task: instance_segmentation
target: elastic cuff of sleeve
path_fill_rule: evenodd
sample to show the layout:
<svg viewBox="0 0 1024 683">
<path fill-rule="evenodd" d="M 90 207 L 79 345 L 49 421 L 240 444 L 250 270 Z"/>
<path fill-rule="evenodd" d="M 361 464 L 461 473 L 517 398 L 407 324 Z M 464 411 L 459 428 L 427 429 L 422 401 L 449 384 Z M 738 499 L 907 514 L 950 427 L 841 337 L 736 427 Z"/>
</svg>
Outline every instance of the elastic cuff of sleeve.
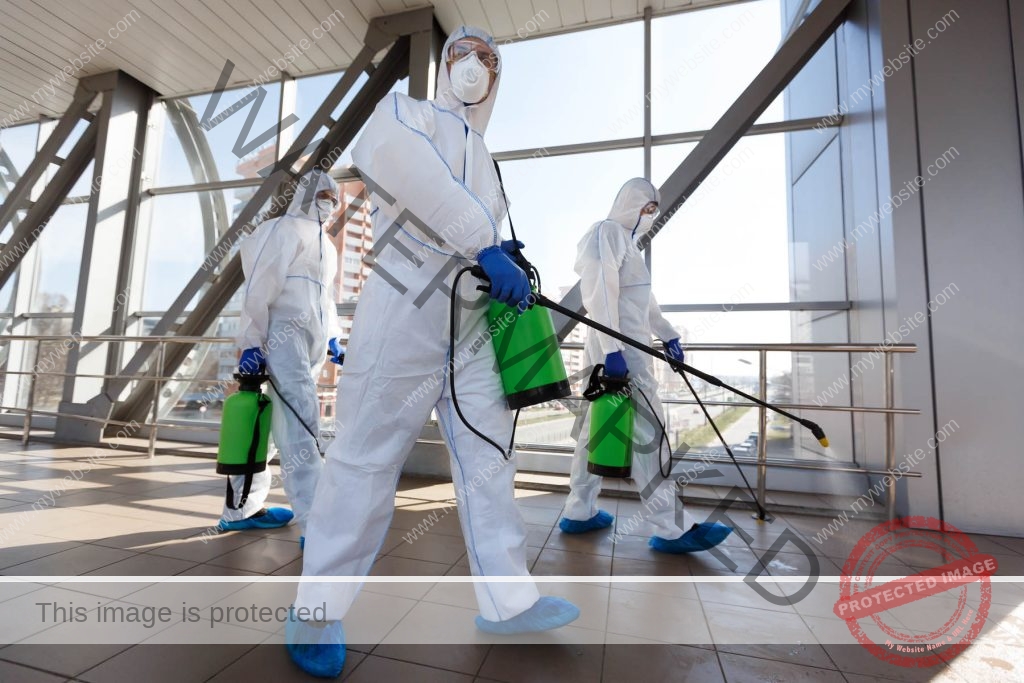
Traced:
<svg viewBox="0 0 1024 683">
<path fill-rule="evenodd" d="M 497 251 L 499 252 L 502 251 L 500 244 L 498 245 L 493 245 L 480 250 L 476 256 L 476 260 L 478 263 L 488 254 Z"/>
</svg>

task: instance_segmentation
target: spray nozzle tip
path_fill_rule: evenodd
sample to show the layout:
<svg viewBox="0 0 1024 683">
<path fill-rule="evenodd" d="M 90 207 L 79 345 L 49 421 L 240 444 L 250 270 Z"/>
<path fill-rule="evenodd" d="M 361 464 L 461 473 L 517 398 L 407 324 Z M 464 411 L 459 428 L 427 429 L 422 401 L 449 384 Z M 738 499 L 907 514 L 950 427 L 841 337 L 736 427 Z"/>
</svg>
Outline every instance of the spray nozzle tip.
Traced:
<svg viewBox="0 0 1024 683">
<path fill-rule="evenodd" d="M 817 424 L 808 421 L 803 423 L 803 424 L 809 428 L 814 436 L 824 448 L 829 448 L 829 441 L 823 429 Z"/>
</svg>

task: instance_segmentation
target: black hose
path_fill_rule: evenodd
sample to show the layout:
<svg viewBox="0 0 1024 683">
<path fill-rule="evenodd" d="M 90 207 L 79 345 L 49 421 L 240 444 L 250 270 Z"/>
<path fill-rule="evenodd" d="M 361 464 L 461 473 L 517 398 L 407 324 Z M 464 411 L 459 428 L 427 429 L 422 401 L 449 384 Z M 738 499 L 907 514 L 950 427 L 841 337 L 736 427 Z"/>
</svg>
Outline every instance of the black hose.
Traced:
<svg viewBox="0 0 1024 683">
<path fill-rule="evenodd" d="M 267 377 L 276 394 L 295 417 L 297 420 L 310 435 L 313 438 L 319 453 L 323 453 L 318 436 L 306 423 L 280 390 L 270 375 L 268 370 Z"/>
<path fill-rule="evenodd" d="M 506 461 L 512 457 L 515 434 L 515 423 L 513 427 L 512 440 L 507 450 L 503 448 L 495 441 L 475 428 L 463 414 L 457 398 L 455 380 L 455 335 L 458 292 L 459 281 L 464 275 L 472 270 L 468 266 L 458 272 L 453 280 L 450 308 L 450 315 L 449 356 L 447 369 L 451 396 L 457 415 L 465 426 L 474 434 L 498 450 Z M 518 410 L 515 418 L 518 419 Z"/>
<path fill-rule="evenodd" d="M 660 441 L 664 442 L 667 448 L 669 456 L 667 464 L 667 471 L 664 467 L 659 449 L 658 457 L 659 471 L 664 479 L 670 478 L 672 469 L 672 447 L 667 435 L 665 426 L 658 415 L 649 399 L 639 386 L 634 386 L 643 398 L 661 431 L 661 436 Z"/>
<path fill-rule="evenodd" d="M 679 369 L 673 368 L 683 379 L 698 404 L 701 408 L 706 418 L 716 434 L 739 473 L 748 491 L 758 510 L 758 519 L 763 520 L 767 517 L 767 512 L 761 505 L 751 486 L 738 462 L 712 417 L 707 408 L 691 384 L 685 373 Z"/>
</svg>

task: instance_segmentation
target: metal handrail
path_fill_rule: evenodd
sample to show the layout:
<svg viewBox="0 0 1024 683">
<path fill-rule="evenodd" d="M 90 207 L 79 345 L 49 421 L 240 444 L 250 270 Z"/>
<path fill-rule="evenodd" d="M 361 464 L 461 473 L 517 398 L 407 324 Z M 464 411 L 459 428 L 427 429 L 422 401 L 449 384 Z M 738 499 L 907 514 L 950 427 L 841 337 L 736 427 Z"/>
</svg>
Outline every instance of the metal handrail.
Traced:
<svg viewBox="0 0 1024 683">
<path fill-rule="evenodd" d="M 77 335 L 5 335 L 0 335 L 0 342 L 7 341 L 56 341 L 82 343 L 180 343 L 188 344 L 209 343 L 235 343 L 236 339 L 228 337 L 174 336 L 173 335 L 151 336 L 91 335 L 93 336 Z"/>
<path fill-rule="evenodd" d="M 684 348 L 688 351 L 743 351 L 756 352 L 760 351 L 771 352 L 840 353 L 915 353 L 917 349 L 917 344 L 897 344 L 887 345 L 877 344 L 873 345 L 856 343 L 792 343 L 758 344 L 687 343 Z M 584 344 L 575 342 L 562 342 L 562 349 L 584 349 Z"/>
<path fill-rule="evenodd" d="M 793 410 L 822 411 L 884 415 L 886 429 L 885 470 L 874 470 L 845 465 L 826 465 L 797 462 L 767 461 L 767 408 L 747 402 L 704 401 L 705 405 L 758 408 L 758 436 L 757 459 L 739 458 L 741 462 L 757 467 L 757 497 L 763 508 L 766 498 L 768 468 L 779 468 L 881 475 L 891 473 L 895 467 L 895 416 L 900 415 L 920 415 L 920 410 L 895 407 L 894 402 L 894 354 L 913 353 L 918 349 L 914 344 L 865 344 L 859 343 L 707 344 L 687 344 L 687 351 L 728 352 L 753 352 L 759 355 L 758 371 L 759 397 L 766 401 L 768 385 L 767 353 L 817 353 L 884 354 L 884 406 L 831 406 L 811 404 L 778 404 L 782 409 Z M 79 377 L 97 379 L 123 378 L 123 375 L 106 373 L 73 373 L 38 370 L 41 342 L 52 341 L 74 344 L 107 343 L 159 344 L 159 354 L 155 369 L 161 369 L 164 350 L 167 344 L 235 344 L 235 338 L 164 335 L 158 336 L 78 335 L 0 335 L 0 341 L 36 342 L 34 362 L 30 371 L 4 371 L 6 375 L 26 375 L 30 377 L 27 408 L 0 406 L 0 410 L 25 414 L 22 439 L 25 444 L 30 440 L 32 414 L 62 417 L 115 426 L 128 426 L 132 423 L 103 418 L 35 409 L 35 383 L 39 376 Z M 162 383 L 173 381 L 205 381 L 159 374 L 133 377 L 136 381 L 154 382 L 153 409 L 151 419 L 140 426 L 149 428 L 149 454 L 154 455 L 158 427 L 215 432 L 219 426 L 200 423 L 184 425 L 159 420 L 158 409 Z M 887 513 L 891 520 L 895 517 L 896 477 L 890 477 L 886 494 Z M 561 452 L 562 447 L 540 444 L 516 444 L 522 451 Z M 698 405 L 695 399 L 664 399 L 662 403 L 670 405 Z M 582 350 L 584 344 L 564 341 L 560 346 L 566 350 Z M 317 389 L 330 389 L 332 385 L 318 385 Z M 922 476 L 917 472 L 902 476 Z M 420 438 L 421 444 L 431 442 Z"/>
</svg>

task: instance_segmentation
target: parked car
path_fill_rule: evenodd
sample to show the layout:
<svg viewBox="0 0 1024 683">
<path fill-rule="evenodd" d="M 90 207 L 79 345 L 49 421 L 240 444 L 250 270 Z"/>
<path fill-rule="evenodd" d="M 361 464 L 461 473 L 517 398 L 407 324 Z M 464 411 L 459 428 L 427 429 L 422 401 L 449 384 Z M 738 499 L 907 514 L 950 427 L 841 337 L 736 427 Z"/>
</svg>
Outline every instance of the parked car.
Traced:
<svg viewBox="0 0 1024 683">
<path fill-rule="evenodd" d="M 750 433 L 744 441 L 731 447 L 734 454 L 739 454 L 752 455 L 757 453 L 758 435 L 757 433 Z"/>
</svg>

